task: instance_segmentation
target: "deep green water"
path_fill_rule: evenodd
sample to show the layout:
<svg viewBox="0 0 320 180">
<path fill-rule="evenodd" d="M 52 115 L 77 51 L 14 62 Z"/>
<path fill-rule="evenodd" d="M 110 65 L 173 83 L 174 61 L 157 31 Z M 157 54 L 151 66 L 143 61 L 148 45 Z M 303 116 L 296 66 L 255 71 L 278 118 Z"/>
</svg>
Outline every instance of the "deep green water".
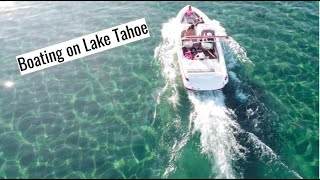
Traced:
<svg viewBox="0 0 320 180">
<path fill-rule="evenodd" d="M 184 90 L 172 45 L 171 31 L 176 27 L 172 20 L 187 2 L 1 2 L 0 7 L 0 68 L 0 178 L 203 178 L 299 178 L 319 178 L 319 59 L 319 2 L 188 2 L 203 11 L 209 18 L 219 21 L 229 36 L 245 50 L 246 55 L 230 43 L 224 43 L 225 56 L 228 66 L 230 81 L 222 92 L 189 94 Z M 92 55 L 87 57 L 23 76 L 20 75 L 15 56 L 135 20 L 145 17 L 152 37 L 146 39 Z M 4 86 L 7 80 L 15 84 L 11 87 Z"/>
</svg>

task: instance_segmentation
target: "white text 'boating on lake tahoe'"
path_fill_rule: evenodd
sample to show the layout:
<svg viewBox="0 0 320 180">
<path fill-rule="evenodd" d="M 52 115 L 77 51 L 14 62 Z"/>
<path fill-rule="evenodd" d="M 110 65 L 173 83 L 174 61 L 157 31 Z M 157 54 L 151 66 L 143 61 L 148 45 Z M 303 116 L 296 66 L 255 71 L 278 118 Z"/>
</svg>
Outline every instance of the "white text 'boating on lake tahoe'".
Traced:
<svg viewBox="0 0 320 180">
<path fill-rule="evenodd" d="M 53 66 L 80 58 L 109 49 L 123 45 L 140 40 L 150 37 L 149 31 L 144 17 L 141 19 L 137 20 L 111 28 L 77 38 L 57 44 L 44 48 L 20 55 L 16 56 L 17 61 L 21 75 L 23 75 L 40 70 Z"/>
</svg>

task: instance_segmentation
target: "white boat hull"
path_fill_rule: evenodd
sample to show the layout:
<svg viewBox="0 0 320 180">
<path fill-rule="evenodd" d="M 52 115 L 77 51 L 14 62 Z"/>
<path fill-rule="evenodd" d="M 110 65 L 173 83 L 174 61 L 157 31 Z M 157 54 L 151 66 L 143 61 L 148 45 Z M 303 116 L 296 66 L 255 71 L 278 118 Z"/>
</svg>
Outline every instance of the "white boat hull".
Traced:
<svg viewBox="0 0 320 180">
<path fill-rule="evenodd" d="M 185 13 L 188 9 L 189 5 L 181 10 L 178 14 L 177 19 L 179 22 L 179 33 L 181 33 L 177 35 L 177 52 L 179 64 L 183 80 L 184 85 L 187 90 L 198 91 L 218 90 L 223 88 L 228 82 L 228 78 L 226 65 L 224 57 L 222 48 L 219 40 L 216 40 L 219 38 L 214 38 L 214 48 L 211 50 L 204 50 L 202 51 L 210 54 L 204 60 L 193 60 L 186 58 L 183 48 L 183 42 L 185 38 L 191 36 L 183 36 L 181 32 L 190 26 L 187 21 L 185 17 Z M 204 41 L 200 41 L 201 33 L 203 33 L 207 30 L 211 30 L 216 32 L 214 25 L 208 17 L 202 12 L 196 8 L 192 7 L 192 9 L 195 13 L 203 18 L 205 24 L 198 24 L 195 28 L 196 37 L 194 45 Z M 212 55 L 216 52 L 216 56 Z"/>
</svg>

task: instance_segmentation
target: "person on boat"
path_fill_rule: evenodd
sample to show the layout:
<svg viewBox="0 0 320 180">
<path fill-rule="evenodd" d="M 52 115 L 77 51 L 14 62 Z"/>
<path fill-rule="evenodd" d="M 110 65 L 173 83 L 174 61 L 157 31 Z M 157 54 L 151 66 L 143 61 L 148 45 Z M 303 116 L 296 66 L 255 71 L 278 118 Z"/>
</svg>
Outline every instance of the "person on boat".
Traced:
<svg viewBox="0 0 320 180">
<path fill-rule="evenodd" d="M 190 5 L 186 13 L 185 14 L 185 18 L 188 23 L 191 24 L 195 25 L 196 23 L 196 16 L 194 11 L 193 11 L 191 6 Z"/>
<path fill-rule="evenodd" d="M 189 16 L 193 15 L 194 12 L 193 11 L 191 5 L 190 5 L 186 13 L 184 14 L 189 17 Z"/>
<path fill-rule="evenodd" d="M 203 52 L 201 52 L 197 53 L 197 54 L 194 58 L 194 60 L 203 60 L 207 58 Z"/>
<path fill-rule="evenodd" d="M 196 26 L 201 23 L 204 23 L 204 21 L 202 17 L 198 18 L 197 17 L 197 21 L 195 25 Z"/>
<path fill-rule="evenodd" d="M 195 47 L 191 47 L 191 49 L 190 50 L 192 55 L 195 56 L 196 56 L 197 52 L 197 49 Z"/>
<path fill-rule="evenodd" d="M 194 26 L 195 27 L 194 25 L 190 25 L 186 31 L 185 30 L 184 37 L 189 36 L 195 36 L 196 34 Z M 198 40 L 194 39 L 189 39 L 193 42 L 196 42 Z"/>
<path fill-rule="evenodd" d="M 191 25 L 191 27 L 190 25 L 186 31 L 184 36 L 193 36 L 197 33 L 195 33 L 194 25 Z"/>
<path fill-rule="evenodd" d="M 184 56 L 188 59 L 192 59 L 192 54 L 190 50 L 188 49 L 184 54 Z"/>
</svg>

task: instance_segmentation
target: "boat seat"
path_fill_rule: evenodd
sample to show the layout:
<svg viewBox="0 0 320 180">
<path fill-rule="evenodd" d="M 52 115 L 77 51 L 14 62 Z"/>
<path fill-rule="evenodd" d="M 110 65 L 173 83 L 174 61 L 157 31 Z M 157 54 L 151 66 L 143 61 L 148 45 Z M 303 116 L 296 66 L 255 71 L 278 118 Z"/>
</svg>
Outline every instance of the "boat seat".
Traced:
<svg viewBox="0 0 320 180">
<path fill-rule="evenodd" d="M 215 40 L 212 38 L 204 38 L 202 43 L 201 44 L 202 48 L 206 50 L 214 49 L 213 48 L 213 44 L 212 40 L 213 41 Z M 214 31 L 210 30 L 203 30 L 201 33 L 202 36 L 212 36 L 214 35 Z M 207 42 L 207 41 L 211 41 L 211 42 Z"/>
<path fill-rule="evenodd" d="M 206 50 L 214 49 L 213 48 L 213 44 L 209 42 L 202 42 L 201 45 L 202 48 Z"/>
<path fill-rule="evenodd" d="M 188 48 L 188 49 L 192 47 L 193 46 L 193 42 L 191 41 L 190 41 L 186 40 L 188 41 L 183 41 L 183 47 Z"/>
<path fill-rule="evenodd" d="M 216 33 L 212 30 L 202 30 L 201 35 L 202 36 L 206 36 L 206 34 L 211 33 L 213 37 L 215 34 Z"/>
</svg>

